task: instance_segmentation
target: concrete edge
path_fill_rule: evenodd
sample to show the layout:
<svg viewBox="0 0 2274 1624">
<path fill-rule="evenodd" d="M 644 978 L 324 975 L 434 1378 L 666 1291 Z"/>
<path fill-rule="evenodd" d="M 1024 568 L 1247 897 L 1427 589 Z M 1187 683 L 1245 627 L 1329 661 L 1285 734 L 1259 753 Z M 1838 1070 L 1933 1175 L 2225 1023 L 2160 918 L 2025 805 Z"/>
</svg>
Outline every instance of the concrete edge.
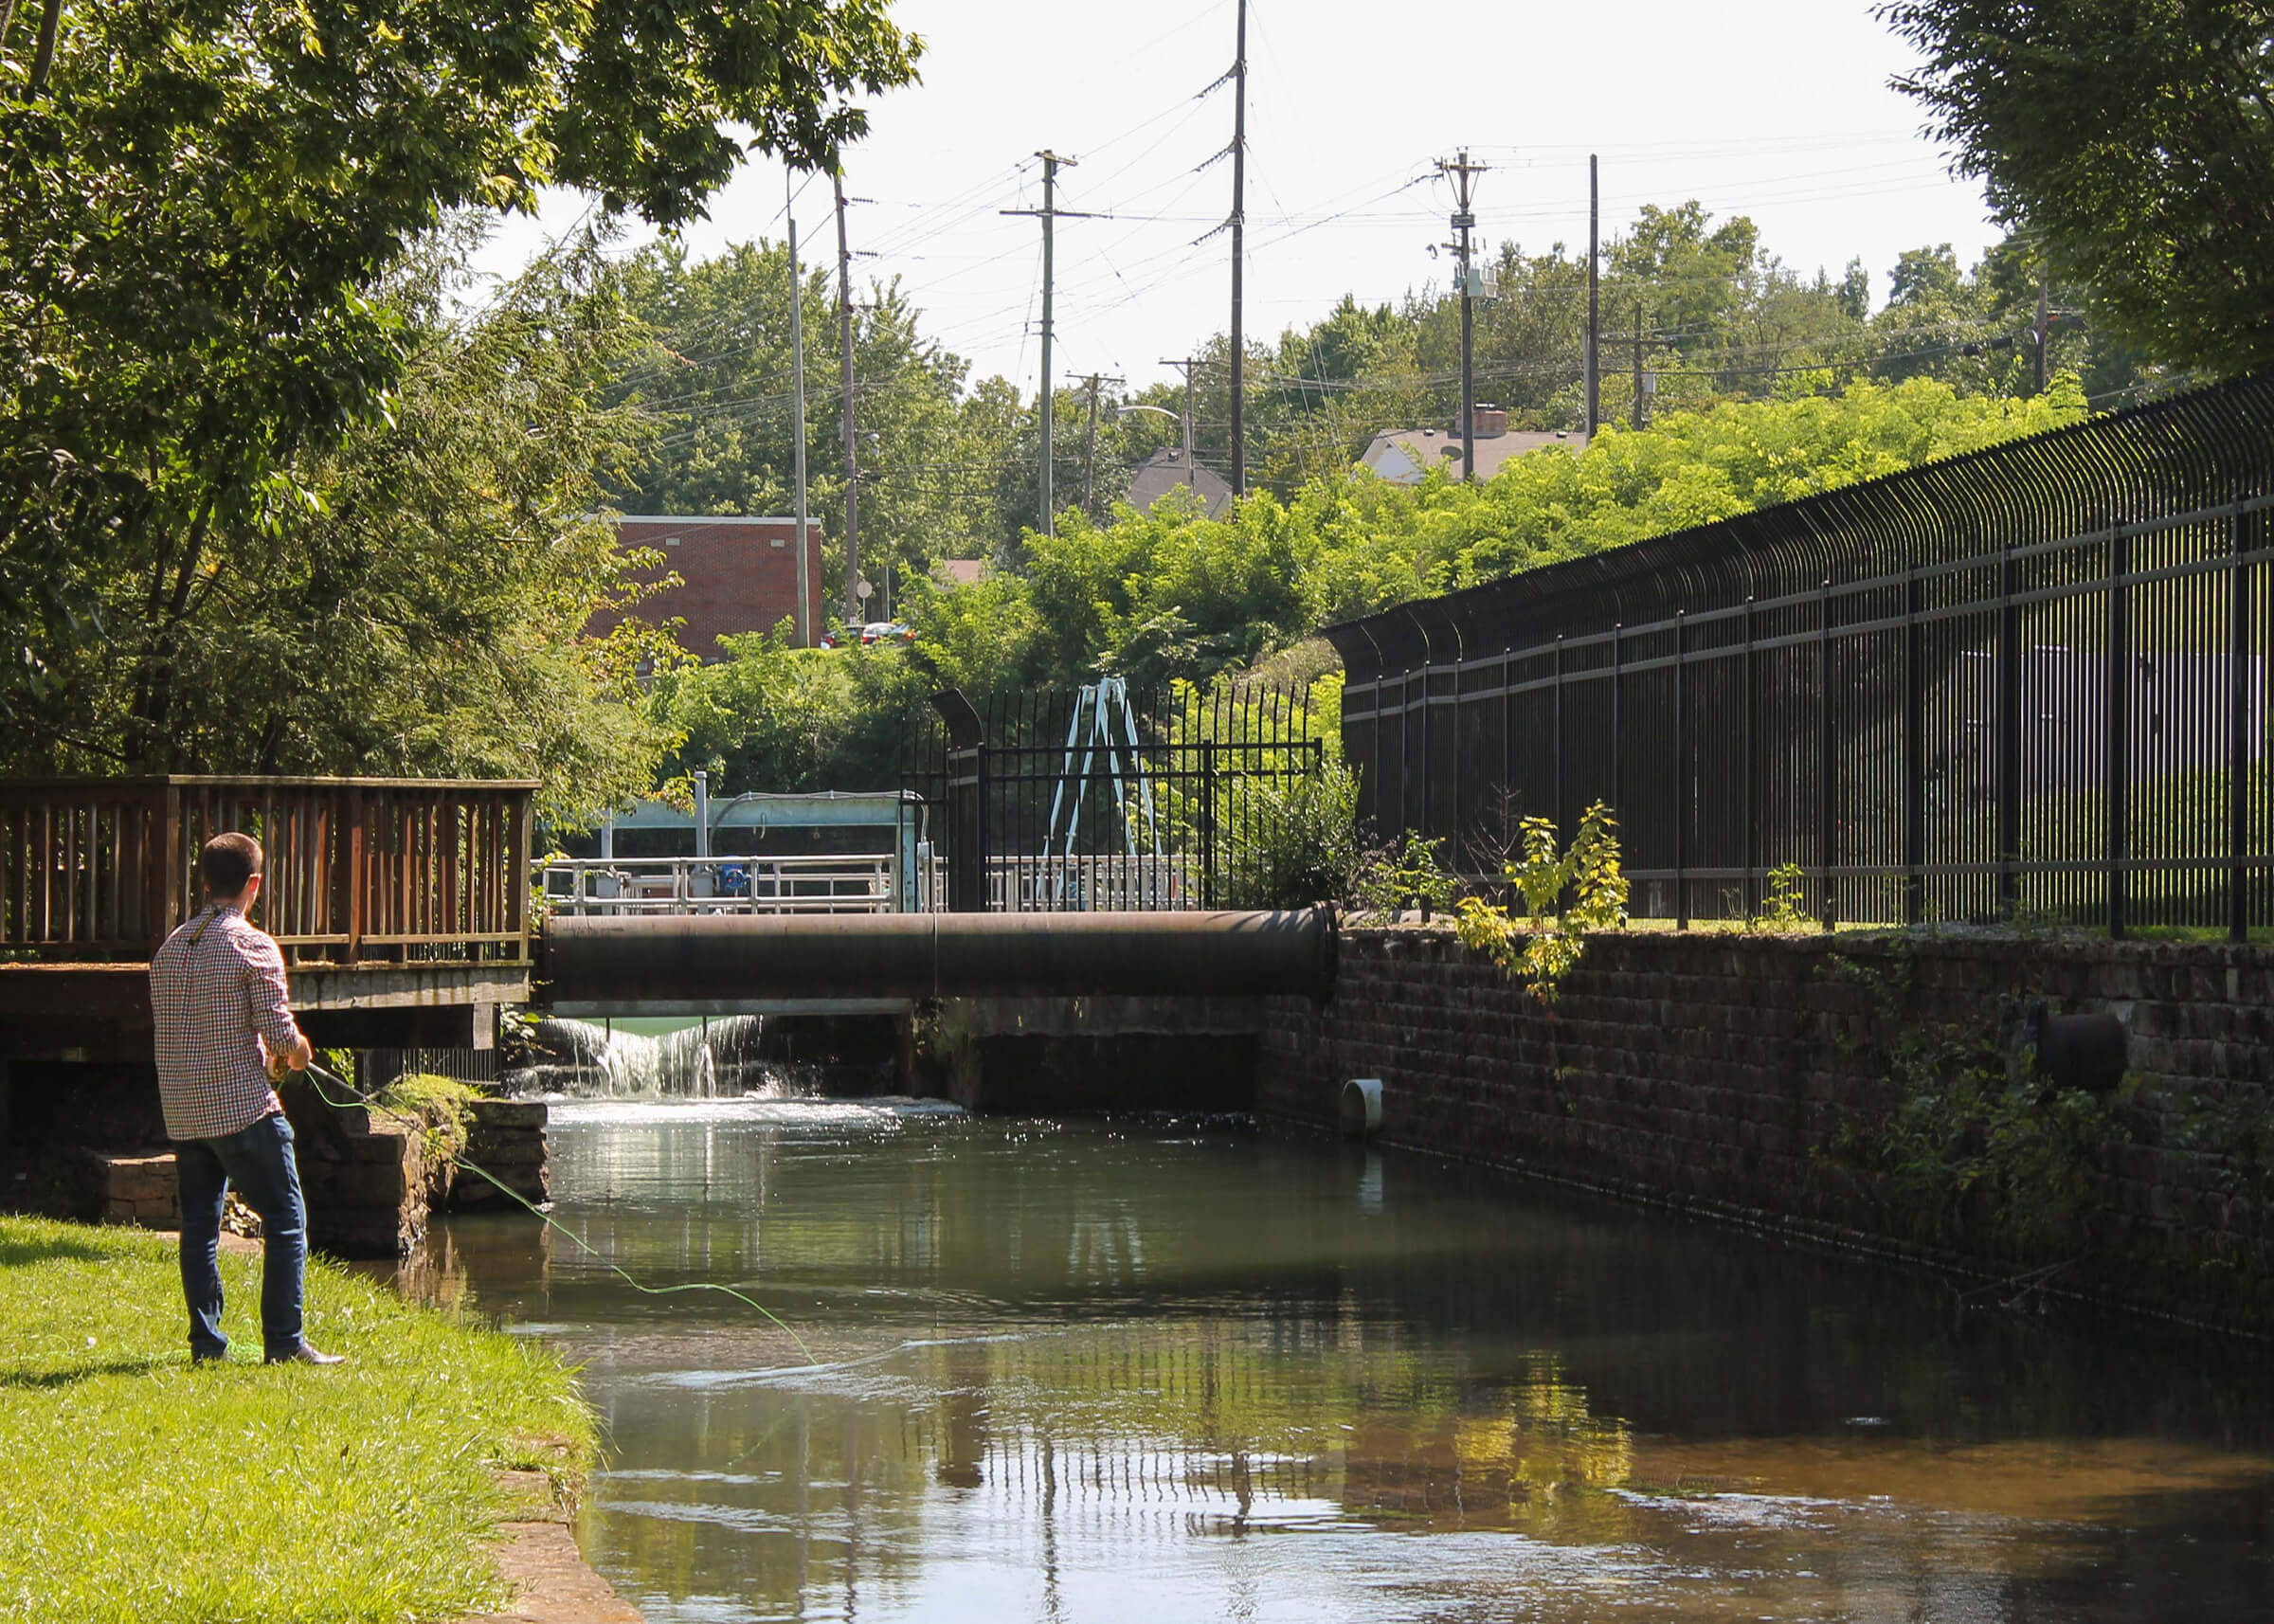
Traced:
<svg viewBox="0 0 2274 1624">
<path fill-rule="evenodd" d="M 643 1613 L 622 1598 L 586 1561 L 577 1545 L 566 1513 L 552 1507 L 549 1478 L 541 1471 L 501 1471 L 497 1474 L 531 1513 L 543 1507 L 544 1512 L 499 1525 L 496 1561 L 501 1577 L 513 1587 L 514 1598 L 506 1611 L 468 1616 L 456 1624 L 646 1624 Z"/>
</svg>

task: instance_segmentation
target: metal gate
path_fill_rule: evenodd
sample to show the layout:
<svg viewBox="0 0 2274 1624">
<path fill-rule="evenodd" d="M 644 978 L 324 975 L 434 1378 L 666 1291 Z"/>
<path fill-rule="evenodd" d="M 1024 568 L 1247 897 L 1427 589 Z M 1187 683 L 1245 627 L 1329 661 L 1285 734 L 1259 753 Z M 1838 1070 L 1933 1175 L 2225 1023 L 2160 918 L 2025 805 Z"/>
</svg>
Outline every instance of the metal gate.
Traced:
<svg viewBox="0 0 2274 1624">
<path fill-rule="evenodd" d="M 1224 684 L 1204 692 L 1182 685 L 1142 691 L 1111 678 L 1073 691 L 972 697 L 949 689 L 909 718 L 902 784 L 920 803 L 931 854 L 944 870 L 947 907 L 961 911 L 1148 911 L 1274 906 L 1310 900 L 1271 894 L 1273 844 L 1286 839 L 1290 804 L 1322 771 L 1326 750 L 1304 687 Z"/>
</svg>

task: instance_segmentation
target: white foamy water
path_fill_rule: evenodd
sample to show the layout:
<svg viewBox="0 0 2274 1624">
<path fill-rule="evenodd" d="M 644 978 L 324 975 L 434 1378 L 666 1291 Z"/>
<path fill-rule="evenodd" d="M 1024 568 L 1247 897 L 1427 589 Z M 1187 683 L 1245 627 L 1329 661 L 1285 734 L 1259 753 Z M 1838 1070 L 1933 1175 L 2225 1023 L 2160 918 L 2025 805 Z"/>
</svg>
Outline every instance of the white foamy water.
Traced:
<svg viewBox="0 0 2274 1624">
<path fill-rule="evenodd" d="M 507 1073 L 508 1089 L 520 1097 L 630 1099 L 798 1098 L 813 1091 L 793 1068 L 759 1057 L 766 1024 L 762 1016 L 726 1017 L 656 1037 L 586 1020 L 551 1017 L 534 1022 L 533 1041 L 549 1059 Z"/>
<path fill-rule="evenodd" d="M 964 1116 L 963 1108 L 947 1101 L 887 1096 L 856 1101 L 805 1098 L 750 1097 L 739 1099 L 559 1099 L 551 1104 L 550 1115 L 552 1125 L 607 1127 L 744 1124 L 795 1128 L 875 1127 L 891 1129 L 906 1119 Z"/>
</svg>

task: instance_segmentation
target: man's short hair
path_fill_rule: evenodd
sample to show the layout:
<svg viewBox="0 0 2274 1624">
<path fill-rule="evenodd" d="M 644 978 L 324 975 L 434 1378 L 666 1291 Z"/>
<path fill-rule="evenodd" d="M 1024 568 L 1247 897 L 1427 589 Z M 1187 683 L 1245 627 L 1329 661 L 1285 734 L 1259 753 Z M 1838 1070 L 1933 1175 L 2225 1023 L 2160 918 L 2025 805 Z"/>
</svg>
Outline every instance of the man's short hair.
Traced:
<svg viewBox="0 0 2274 1624">
<path fill-rule="evenodd" d="M 202 847 L 200 862 L 202 875 L 209 895 L 221 898 L 235 897 L 244 892 L 249 879 L 262 872 L 263 853 L 260 843 L 247 834 L 231 831 L 214 837 Z"/>
</svg>

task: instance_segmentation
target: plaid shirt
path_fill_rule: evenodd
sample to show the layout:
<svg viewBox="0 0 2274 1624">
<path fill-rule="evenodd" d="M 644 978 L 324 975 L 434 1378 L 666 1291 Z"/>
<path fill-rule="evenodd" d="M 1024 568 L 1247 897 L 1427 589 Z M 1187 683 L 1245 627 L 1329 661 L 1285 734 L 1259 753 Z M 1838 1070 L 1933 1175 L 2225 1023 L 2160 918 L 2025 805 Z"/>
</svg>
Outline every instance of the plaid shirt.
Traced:
<svg viewBox="0 0 2274 1624">
<path fill-rule="evenodd" d="M 289 1008 L 283 961 L 275 940 L 250 924 L 237 907 L 225 905 L 208 909 L 171 933 L 153 957 L 151 969 L 156 1067 L 167 1131 L 174 1141 L 228 1136 L 282 1109 L 266 1074 L 267 1056 L 293 1049 L 300 1035 Z"/>
</svg>

